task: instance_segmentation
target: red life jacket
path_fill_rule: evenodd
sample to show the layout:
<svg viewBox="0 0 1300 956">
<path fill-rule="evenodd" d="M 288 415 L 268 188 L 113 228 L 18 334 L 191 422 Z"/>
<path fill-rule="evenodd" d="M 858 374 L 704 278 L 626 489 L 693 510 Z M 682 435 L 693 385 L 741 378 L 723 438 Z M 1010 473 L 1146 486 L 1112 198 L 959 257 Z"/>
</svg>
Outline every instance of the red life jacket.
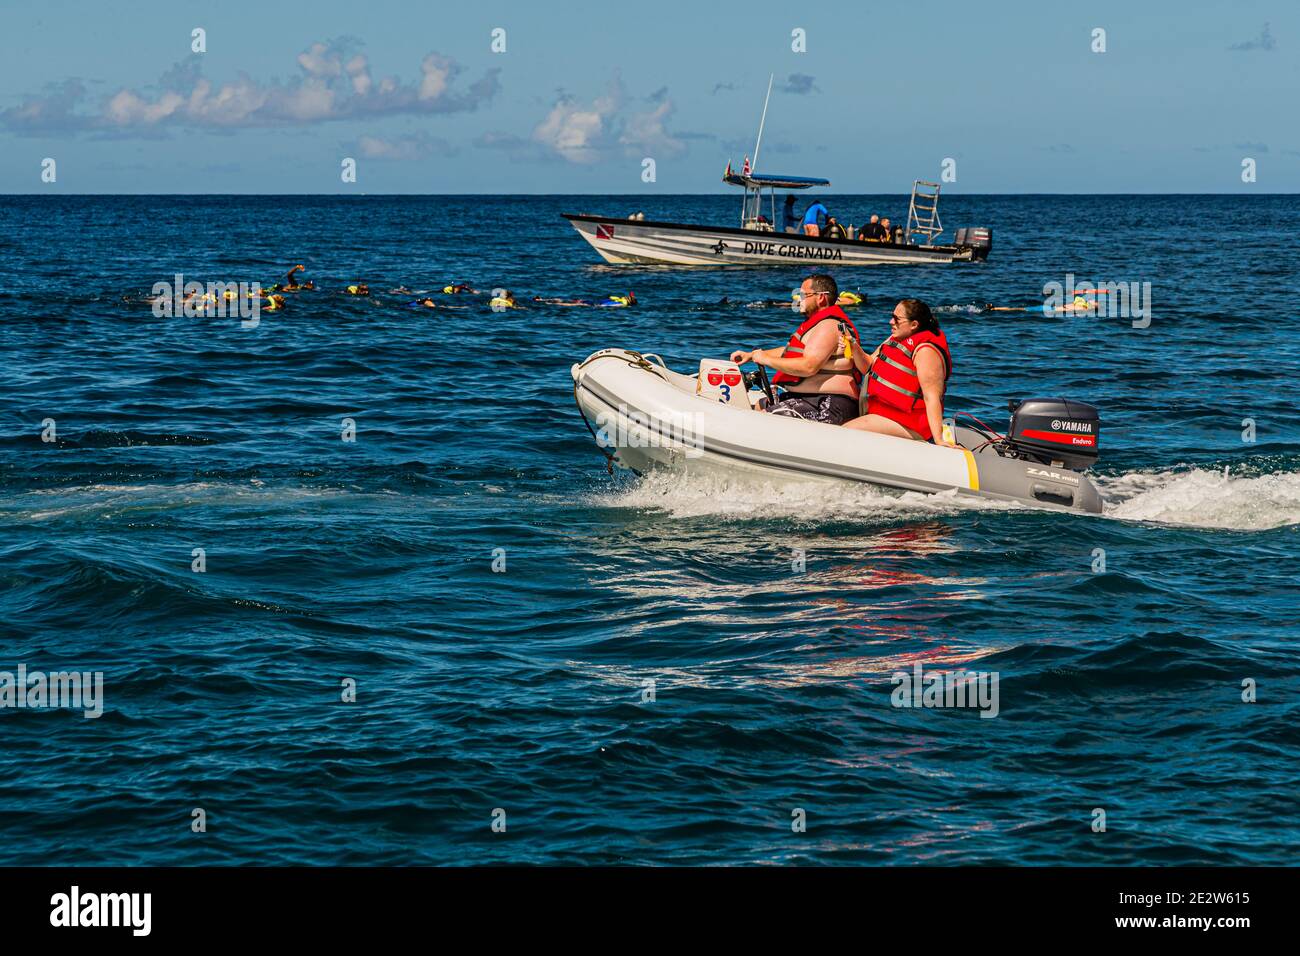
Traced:
<svg viewBox="0 0 1300 956">
<path fill-rule="evenodd" d="M 879 414 L 919 433 L 923 439 L 931 438 L 931 433 L 925 404 L 914 359 L 915 352 L 922 346 L 928 344 L 938 349 L 944 362 L 944 383 L 951 377 L 952 363 L 947 340 L 943 332 L 920 331 L 904 340 L 898 342 L 891 337 L 882 344 L 877 358 L 867 373 L 867 414 Z"/>
<path fill-rule="evenodd" d="M 787 345 L 782 353 L 781 358 L 793 358 L 802 357 L 805 353 L 804 338 L 814 327 L 826 320 L 834 320 L 844 323 L 850 331 L 855 343 L 859 342 L 858 332 L 852 321 L 839 306 L 833 304 L 806 317 L 791 336 Z M 798 384 L 805 379 L 783 372 L 778 372 L 770 379 L 773 384 L 787 387 Z M 863 376 L 854 366 L 849 373 L 827 373 L 831 374 L 851 374 L 855 392 L 860 391 Z M 837 356 L 833 353 L 829 359 L 834 360 Z"/>
</svg>

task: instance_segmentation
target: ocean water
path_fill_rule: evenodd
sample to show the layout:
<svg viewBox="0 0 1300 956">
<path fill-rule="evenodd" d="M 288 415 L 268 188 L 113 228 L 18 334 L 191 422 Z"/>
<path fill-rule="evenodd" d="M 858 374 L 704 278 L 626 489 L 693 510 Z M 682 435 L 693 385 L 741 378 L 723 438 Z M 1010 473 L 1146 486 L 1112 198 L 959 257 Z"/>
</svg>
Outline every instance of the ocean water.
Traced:
<svg viewBox="0 0 1300 956">
<path fill-rule="evenodd" d="M 854 316 L 865 337 L 883 338 L 894 301 L 914 295 L 937 305 L 956 358 L 948 404 L 1002 426 L 1007 398 L 1063 394 L 1101 407 L 1103 516 L 1080 516 L 843 486 L 771 486 L 609 475 L 574 407 L 569 365 L 602 346 L 654 350 L 679 369 L 736 347 L 780 344 L 794 325 L 790 311 L 713 305 L 787 295 L 808 267 L 698 271 L 604 267 L 558 214 L 585 211 L 732 223 L 736 197 L 158 197 L 9 197 L 0 208 L 0 670 L 103 672 L 103 716 L 66 709 L 0 709 L 0 864 L 775 864 L 1289 864 L 1300 844 L 1300 684 L 1296 587 L 1300 571 L 1300 350 L 1293 335 L 1300 197 L 958 196 L 944 199 L 945 223 L 993 227 L 995 247 L 987 264 L 840 270 L 836 279 L 870 299 Z M 125 300 L 172 278 L 271 283 L 297 262 L 318 285 L 247 329 L 231 318 L 160 318 Z M 1080 283 L 1151 282 L 1150 328 L 1122 318 L 978 312 L 974 304 L 1029 305 L 1069 273 Z M 461 310 L 409 310 L 390 288 L 435 289 L 455 280 L 529 295 L 594 297 L 634 290 L 642 305 L 628 310 L 539 307 L 498 314 L 468 295 Z M 923 668 L 999 674 L 998 717 L 968 709 L 893 707 L 891 674 Z M 831 211 L 858 223 L 871 211 L 905 219 L 907 197 L 831 197 Z M 370 299 L 338 293 L 355 280 L 371 285 Z"/>
</svg>

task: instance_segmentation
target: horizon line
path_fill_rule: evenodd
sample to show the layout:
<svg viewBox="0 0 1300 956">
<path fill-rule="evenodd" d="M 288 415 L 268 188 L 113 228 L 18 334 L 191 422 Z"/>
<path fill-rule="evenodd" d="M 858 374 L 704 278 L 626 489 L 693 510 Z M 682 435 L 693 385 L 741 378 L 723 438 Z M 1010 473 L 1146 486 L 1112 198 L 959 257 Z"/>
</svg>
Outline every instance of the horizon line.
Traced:
<svg viewBox="0 0 1300 956">
<path fill-rule="evenodd" d="M 480 197 L 503 198 L 526 197 L 629 197 L 650 198 L 692 196 L 735 196 L 728 192 L 625 193 L 609 192 L 561 193 L 527 192 L 505 193 L 479 192 L 238 192 L 64 192 L 40 190 L 30 192 L 0 193 L 0 198 L 45 196 L 59 198 L 86 197 L 160 197 L 173 196 L 196 197 L 272 197 L 276 196 L 378 198 L 423 197 Z M 1130 192 L 1114 191 L 1092 192 L 1011 192 L 947 193 L 944 198 L 962 197 L 1113 196 L 1287 196 L 1300 195 L 1300 190 L 1270 192 L 1249 190 L 1230 192 Z M 809 195 L 872 196 L 908 196 L 906 192 L 844 192 L 840 193 L 818 193 Z"/>
</svg>

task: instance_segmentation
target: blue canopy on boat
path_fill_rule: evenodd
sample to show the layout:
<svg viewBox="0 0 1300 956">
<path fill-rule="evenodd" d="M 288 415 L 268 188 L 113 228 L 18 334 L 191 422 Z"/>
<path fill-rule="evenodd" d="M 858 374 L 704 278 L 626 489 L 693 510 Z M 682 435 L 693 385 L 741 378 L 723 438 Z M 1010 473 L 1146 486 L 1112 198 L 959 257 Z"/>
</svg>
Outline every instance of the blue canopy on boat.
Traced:
<svg viewBox="0 0 1300 956">
<path fill-rule="evenodd" d="M 724 181 L 730 184 L 752 188 L 767 188 L 802 189 L 817 186 L 830 186 L 830 181 L 826 179 L 807 177 L 752 173 L 747 175 L 734 172 L 723 177 Z"/>
</svg>

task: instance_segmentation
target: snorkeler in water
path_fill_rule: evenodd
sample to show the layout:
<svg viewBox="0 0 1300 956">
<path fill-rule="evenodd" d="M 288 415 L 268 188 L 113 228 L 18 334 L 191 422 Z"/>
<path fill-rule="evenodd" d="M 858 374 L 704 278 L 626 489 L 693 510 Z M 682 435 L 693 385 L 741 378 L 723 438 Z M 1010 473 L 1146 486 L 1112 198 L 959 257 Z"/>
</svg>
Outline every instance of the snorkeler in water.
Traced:
<svg viewBox="0 0 1300 956">
<path fill-rule="evenodd" d="M 566 299 L 555 297 L 533 296 L 532 301 L 536 303 L 568 307 L 629 307 L 637 305 L 638 301 L 634 293 L 629 293 L 623 296 L 615 295 L 608 296 L 597 302 L 592 302 L 582 299 Z"/>
<path fill-rule="evenodd" d="M 1100 304 L 1094 300 L 1090 300 L 1081 295 L 1076 295 L 1072 302 L 1058 307 L 1053 307 L 1046 304 L 1040 305 L 1017 307 L 1004 307 L 987 304 L 983 305 L 979 310 L 985 312 L 1040 312 L 1045 315 L 1081 313 L 1093 312 Z"/>
<path fill-rule="evenodd" d="M 472 294 L 477 295 L 483 293 L 466 283 L 460 283 L 458 284 L 449 284 L 445 286 L 441 290 L 443 294 Z"/>
<path fill-rule="evenodd" d="M 430 297 L 426 296 L 405 303 L 405 307 L 413 309 L 422 308 L 446 310 L 467 310 L 469 306 L 439 303 Z"/>
<path fill-rule="evenodd" d="M 344 290 L 346 294 L 360 296 L 366 296 L 370 295 L 369 287 L 365 283 L 358 283 L 347 286 Z"/>
<path fill-rule="evenodd" d="M 299 272 L 304 271 L 305 267 L 301 264 L 297 264 L 288 271 L 282 283 L 272 287 L 272 291 L 283 292 L 291 292 L 309 290 L 314 290 L 315 286 L 312 280 L 301 283 L 296 282 L 295 275 Z"/>
<path fill-rule="evenodd" d="M 634 292 L 630 292 L 625 295 L 612 295 L 597 303 L 595 307 L 633 307 L 638 303 Z"/>
<path fill-rule="evenodd" d="M 790 308 L 797 305 L 799 298 L 799 293 L 797 289 L 790 299 L 779 299 L 773 298 L 761 299 L 743 303 L 742 308 Z M 839 307 L 853 307 L 866 304 L 868 298 L 860 293 L 846 290 L 839 293 L 836 303 Z M 738 304 L 731 301 L 729 297 L 725 296 L 716 304 L 721 307 L 731 307 Z"/>
<path fill-rule="evenodd" d="M 532 300 L 534 303 L 571 307 L 589 307 L 593 304 L 583 299 L 575 299 L 571 300 L 555 297 L 548 297 L 534 296 Z"/>
</svg>

